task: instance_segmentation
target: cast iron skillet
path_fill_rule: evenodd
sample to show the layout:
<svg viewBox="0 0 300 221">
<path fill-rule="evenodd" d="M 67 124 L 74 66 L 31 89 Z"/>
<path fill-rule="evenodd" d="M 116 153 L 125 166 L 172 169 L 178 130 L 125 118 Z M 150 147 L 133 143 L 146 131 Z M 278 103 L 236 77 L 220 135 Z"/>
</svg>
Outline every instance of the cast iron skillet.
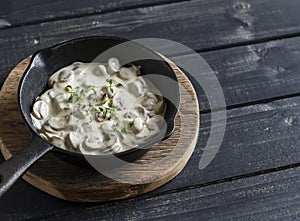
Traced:
<svg viewBox="0 0 300 221">
<path fill-rule="evenodd" d="M 129 41 L 126 39 L 111 37 L 95 36 L 76 39 L 71 40 L 37 52 L 32 57 L 30 64 L 25 73 L 19 85 L 18 98 L 20 111 L 25 121 L 31 132 L 32 136 L 30 143 L 23 149 L 7 161 L 0 165 L 0 196 L 24 173 L 29 166 L 50 150 L 57 152 L 60 157 L 71 162 L 86 166 L 87 164 L 84 155 L 64 150 L 53 146 L 40 137 L 32 123 L 30 115 L 35 99 L 47 89 L 48 78 L 56 71 L 76 61 L 89 62 L 93 61 L 100 53 L 114 46 Z M 180 95 L 178 84 L 163 85 L 158 79 L 157 83 L 152 81 L 161 92 L 164 97 L 167 104 L 167 108 L 165 116 L 166 126 L 166 130 L 162 138 L 152 140 L 146 144 L 133 149 L 116 154 L 114 155 L 125 161 L 129 162 L 139 157 L 143 154 L 154 144 L 169 137 L 172 133 L 174 129 L 174 121 L 179 103 Z M 132 50 L 136 51 L 140 57 L 147 57 L 151 59 L 139 60 L 131 63 L 141 66 L 143 75 L 153 74 L 154 73 L 169 77 L 177 82 L 177 79 L 173 71 L 167 63 L 161 60 L 159 56 L 149 49 L 137 43 L 130 42 Z M 107 166 L 109 165 L 111 155 L 102 156 L 94 156 Z M 126 57 L 126 53 L 121 53 L 114 56 L 121 60 Z M 165 97 L 173 97 L 172 102 Z"/>
</svg>

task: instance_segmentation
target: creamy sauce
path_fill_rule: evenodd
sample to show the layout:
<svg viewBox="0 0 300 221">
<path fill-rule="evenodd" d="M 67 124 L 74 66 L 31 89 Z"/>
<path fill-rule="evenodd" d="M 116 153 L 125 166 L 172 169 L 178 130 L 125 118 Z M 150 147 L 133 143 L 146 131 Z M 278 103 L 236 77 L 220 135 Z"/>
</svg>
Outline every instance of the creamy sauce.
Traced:
<svg viewBox="0 0 300 221">
<path fill-rule="evenodd" d="M 106 64 L 94 63 L 86 63 L 76 62 L 58 71 L 51 76 L 48 81 L 50 89 L 37 98 L 34 104 L 31 115 L 33 123 L 39 132 L 41 136 L 57 147 L 67 150 L 84 154 L 99 155 L 110 153 L 119 153 L 138 146 L 158 133 L 163 126 L 166 106 L 160 92 L 152 83 L 140 76 L 140 69 L 133 65 L 130 67 L 121 67 L 117 58 L 110 58 Z"/>
</svg>

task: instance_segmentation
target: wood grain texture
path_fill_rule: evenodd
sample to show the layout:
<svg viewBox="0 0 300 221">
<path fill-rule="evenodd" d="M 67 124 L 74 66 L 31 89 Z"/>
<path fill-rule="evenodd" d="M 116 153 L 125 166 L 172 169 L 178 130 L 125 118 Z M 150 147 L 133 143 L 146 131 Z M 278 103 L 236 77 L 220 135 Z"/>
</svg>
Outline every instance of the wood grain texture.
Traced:
<svg viewBox="0 0 300 221">
<path fill-rule="evenodd" d="M 228 121 L 225 141 L 213 163 L 204 171 L 197 170 L 200 157 L 206 144 L 210 128 L 210 114 L 202 114 L 201 133 L 201 139 L 197 145 L 195 153 L 187 167 L 177 179 L 156 191 L 160 191 L 176 189 L 223 179 L 288 165 L 299 162 L 298 123 L 289 125 L 289 117 L 295 123 L 299 116 L 299 97 L 272 102 L 282 96 L 291 96 L 299 93 L 299 80 L 300 38 L 294 38 L 247 46 L 200 54 L 218 71 L 217 75 L 223 88 L 228 107 L 235 106 L 246 105 L 252 102 L 266 102 L 261 104 L 253 105 L 228 111 Z M 209 106 L 200 87 L 194 84 L 201 104 L 201 110 L 208 110 Z M 183 56 L 187 59 L 193 60 L 188 56 Z M 276 106 L 281 108 L 276 110 Z M 268 141 L 264 140 L 268 137 Z"/>
<path fill-rule="evenodd" d="M 129 200 L 125 202 L 100 205 L 94 207 L 87 210 L 76 211 L 73 217 L 77 219 L 94 220 L 100 219 L 107 220 L 211 220 L 215 221 L 238 220 L 242 221 L 247 220 L 264 220 L 268 221 L 291 220 L 298 220 L 300 217 L 300 198 L 299 194 L 300 188 L 300 167 L 294 169 L 257 176 L 211 186 L 191 189 L 145 199 Z M 55 216 L 46 220 L 62 219 L 66 216 L 62 213 L 56 213 Z"/>
<path fill-rule="evenodd" d="M 293 164 L 299 164 L 300 160 L 299 146 L 300 118 L 300 97 L 292 98 L 228 110 L 227 127 L 223 143 L 217 155 L 211 164 L 203 170 L 198 170 L 198 164 L 209 135 L 211 121 L 210 114 L 201 114 L 201 121 L 199 137 L 195 150 L 189 162 L 182 172 L 174 179 L 163 186 L 138 198 L 141 202 L 158 195 L 162 197 L 166 194 L 186 190 L 200 186 L 210 185 L 214 188 L 212 184 L 227 182 L 246 176 L 253 176 L 259 174 L 261 170 L 269 172 Z M 47 217 L 56 213 L 58 217 L 76 211 L 86 212 L 87 216 L 94 217 L 94 213 L 101 216 L 103 211 L 88 212 L 101 205 L 94 204 L 90 205 L 85 204 L 81 205 L 76 204 L 72 204 L 55 199 L 37 191 L 24 183 L 20 181 L 17 186 L 0 201 L 0 210 L 5 214 L 10 214 L 15 217 L 32 217 L 36 216 Z M 165 202 L 166 206 L 171 205 L 174 200 L 181 201 L 179 194 L 176 199 L 170 198 L 169 203 Z M 34 204 L 35 213 L 29 212 L 32 208 Z M 250 178 L 248 186 L 254 185 Z M 15 195 L 23 195 L 21 199 L 16 198 Z M 127 201 L 120 201 L 120 205 L 126 204 Z M 269 207 L 269 201 L 266 201 L 265 207 Z M 144 213 L 146 213 L 148 207 L 145 204 Z M 130 211 L 134 213 L 137 209 L 133 208 Z M 120 210 L 124 210 L 124 206 L 120 206 Z M 184 201 L 183 199 L 183 204 L 190 205 Z M 275 181 L 274 188 L 277 188 Z M 197 203 L 198 197 L 194 203 Z M 107 206 L 112 204 L 103 204 Z M 76 212 L 74 218 L 78 215 Z M 263 208 L 263 202 L 261 204 Z"/>
<path fill-rule="evenodd" d="M 1 0 L 0 3 L 1 6 L 0 11 L 0 19 L 3 19 L 2 27 L 7 27 L 25 25 L 41 22 L 70 18 L 70 17 L 87 16 L 93 14 L 99 14 L 106 13 L 110 11 L 124 10 L 126 9 L 142 7 L 148 5 L 166 4 L 173 1 L 167 0 L 123 0 L 119 1 L 101 0 L 102 1 L 96 0 L 74 1 L 71 2 L 66 0 L 59 1 L 43 0 L 17 0 L 6 2 L 8 1 Z M 0 23 L 0 29 L 1 27 L 1 21 Z"/>
<path fill-rule="evenodd" d="M 211 118 L 210 114 L 201 114 L 201 120 L 199 138 L 194 152 L 188 164 L 178 177 L 154 192 L 158 194 L 166 191 L 170 191 L 176 189 L 188 188 L 195 185 L 204 185 L 211 182 L 222 182 L 226 179 L 231 179 L 247 175 L 254 175 L 261 171 L 265 171 L 300 163 L 300 153 L 299 149 L 300 145 L 299 139 L 300 127 L 300 96 L 297 97 L 274 101 L 267 103 L 247 106 L 230 110 L 227 111 L 227 126 L 222 144 L 216 156 L 209 166 L 203 170 L 198 170 L 198 165 L 209 136 L 211 127 Z"/>
<path fill-rule="evenodd" d="M 227 128 L 225 135 L 224 141 L 218 154 L 210 166 L 203 171 L 196 169 L 210 132 L 210 114 L 202 114 L 201 119 L 201 125 L 200 138 L 197 144 L 195 152 L 186 168 L 177 178 L 155 192 L 161 192 L 214 181 L 270 169 L 300 162 L 299 150 L 299 143 L 298 139 L 299 127 L 298 121 L 300 109 L 300 101 L 298 96 L 294 98 L 272 101 L 261 104 L 238 108 L 228 111 Z M 297 86 L 299 65 L 298 58 L 300 50 L 297 43 L 297 39 L 272 42 L 267 44 L 223 50 L 224 56 L 217 56 L 215 52 L 205 53 L 204 57 L 207 58 L 208 62 L 215 63 L 221 71 L 218 76 L 221 80 L 221 82 L 228 104 L 233 95 L 232 101 L 237 101 L 241 105 L 242 99 L 252 100 L 256 101 L 262 98 L 272 98 L 273 95 L 279 96 L 283 94 L 288 95 L 288 92 L 297 93 L 300 87 Z M 275 70 L 278 65 L 282 65 L 287 69 L 286 74 L 263 75 L 273 72 L 266 72 L 273 66 Z M 197 85 L 195 84 L 201 105 L 208 108 L 207 103 L 203 102 L 205 98 Z M 258 51 L 264 54 L 260 59 L 256 59 Z M 229 88 L 234 87 L 236 91 L 239 86 L 241 86 L 237 93 Z M 256 77 L 261 81 L 255 81 Z M 252 66 L 256 66 L 255 68 L 251 69 Z"/>
<path fill-rule="evenodd" d="M 24 175 L 24 179 L 36 187 L 52 195 L 65 200 L 85 202 L 99 202 L 120 199 L 139 195 L 152 190 L 166 183 L 176 176 L 184 167 L 188 161 L 195 147 L 198 135 L 199 127 L 199 110 L 197 98 L 194 89 L 187 78 L 174 64 L 169 61 L 177 77 L 181 87 L 181 98 L 179 110 L 175 123 L 175 130 L 172 136 L 166 140 L 161 142 L 153 147 L 143 156 L 134 162 L 136 165 L 129 167 L 122 167 L 111 170 L 111 173 L 115 173 L 117 177 L 124 177 L 124 180 L 129 182 L 134 181 L 134 184 L 124 183 L 108 178 L 94 170 L 90 168 L 85 168 L 71 164 L 61 159 L 53 153 L 48 153 L 32 166 L 28 172 Z M 10 157 L 27 143 L 30 136 L 29 132 L 26 128 L 18 110 L 17 101 L 17 90 L 19 81 L 31 58 L 27 58 L 14 69 L 9 76 L 1 91 L 0 98 L 0 109 L 2 117 L 0 121 L 0 147 L 3 154 L 6 159 Z"/>
<path fill-rule="evenodd" d="M 300 62 L 300 38 L 291 38 L 293 39 L 280 40 L 257 44 L 226 49 L 219 51 L 200 53 L 201 56 L 206 60 L 213 70 L 219 81 L 222 87 L 226 102 L 227 108 L 233 108 L 258 103 L 266 103 L 278 99 L 285 98 L 291 96 L 299 95 L 300 91 Z M 201 89 L 201 85 L 195 86 L 201 105 L 201 111 L 207 111 L 210 109 L 208 101 L 205 94 Z M 176 57 L 170 57 L 175 63 L 179 60 L 192 64 L 197 62 L 194 55 L 183 55 Z M 201 78 L 195 76 L 196 80 L 201 82 L 201 79 L 209 78 L 211 73 L 200 72 Z"/>
<path fill-rule="evenodd" d="M 69 220 L 84 220 L 88 221 L 97 220 L 197 220 L 228 221 L 233 220 L 237 221 L 254 220 L 274 221 L 289 220 L 299 220 L 300 216 L 300 198 L 299 194 L 300 188 L 300 167 L 295 168 L 232 181 L 208 186 L 191 188 L 166 194 L 153 196 L 146 198 L 142 196 L 115 202 L 99 204 L 74 204 L 70 205 L 55 201 L 51 201 L 46 204 L 42 201 L 40 206 L 33 204 L 22 211 L 18 210 L 10 213 L 0 213 L 1 220 L 11 220 L 15 221 L 28 219 L 49 221 L 52 220 L 58 221 Z"/>
<path fill-rule="evenodd" d="M 197 166 L 209 134 L 210 114 L 202 114 L 200 137 L 195 153 L 181 174 L 161 188 L 134 199 L 102 204 L 75 204 L 56 199 L 34 188 L 21 180 L 0 201 L 0 220 L 22 220 L 31 218 L 37 220 L 143 220 L 147 219 L 158 220 L 255 220 L 299 220 L 299 168 L 292 169 L 251 178 L 232 181 L 243 176 L 257 175 L 261 170 L 275 170 L 279 167 L 299 162 L 299 123 L 300 97 L 281 99 L 299 94 L 299 37 L 280 41 L 251 45 L 245 44 L 299 35 L 299 0 L 282 1 L 278 0 L 220 1 L 200 0 L 153 7 L 148 7 L 87 17 L 4 30 L 0 31 L 0 86 L 13 67 L 23 58 L 37 50 L 51 45 L 63 40 L 85 35 L 110 34 L 131 38 L 155 36 L 171 39 L 184 43 L 200 51 L 235 46 L 242 44 L 247 46 L 205 53 L 201 53 L 217 73 L 224 90 L 228 107 L 236 109 L 228 110 L 228 124 L 224 143 L 214 161 L 205 170 L 199 171 Z M 198 85 L 197 91 L 203 111 L 210 109 L 205 96 Z M 212 182 L 221 184 L 206 186 Z M 250 3 L 250 8 L 242 2 Z M 7 1 L 0 9 L 5 8 Z"/>
<path fill-rule="evenodd" d="M 1 85 L 11 69 L 23 58 L 42 48 L 50 46 L 64 40 L 89 35 L 108 35 L 125 37 L 133 39 L 147 37 L 154 37 L 170 39 L 185 44 L 195 50 L 205 50 L 252 41 L 259 41 L 265 39 L 280 37 L 293 34 L 298 33 L 300 29 L 298 8 L 300 4 L 298 0 L 288 0 L 283 2 L 280 0 L 257 0 L 249 1 L 244 7 L 241 2 L 233 0 L 223 1 L 200 1 L 194 1 L 180 2 L 161 6 L 147 7 L 98 15 L 44 23 L 26 26 L 4 30 L 0 30 L 0 45 L 1 49 L 0 54 L 3 58 L 0 62 L 0 81 Z"/>
<path fill-rule="evenodd" d="M 117 8 L 128 5 L 134 5 L 136 8 L 99 15 L 69 19 L 55 22 L 57 31 L 64 31 L 69 30 L 69 33 L 93 29 L 103 30 L 110 28 L 113 33 L 122 34 L 119 30 L 126 31 L 135 31 L 129 35 L 142 35 L 141 31 L 148 37 L 156 37 L 179 38 L 193 48 L 210 47 L 232 43 L 270 37 L 274 37 L 280 34 L 290 34 L 299 32 L 299 17 L 298 8 L 300 4 L 298 0 L 288 0 L 284 2 L 277 0 L 261 0 L 243 1 L 229 0 L 225 1 L 219 0 L 214 1 L 206 0 L 182 1 L 174 0 L 172 4 L 162 5 L 158 5 L 167 0 L 145 1 L 135 1 L 131 0 L 113 1 L 104 0 L 96 4 L 94 0 L 90 0 L 83 2 L 75 1 L 73 6 L 65 1 L 56 2 L 47 0 L 39 1 L 22 1 L 18 0 L 15 4 L 11 3 L 1 4 L 4 5 L 2 16 L 5 17 L 5 11 L 10 11 L 11 16 L 16 20 L 29 20 L 42 19 L 45 17 L 59 17 L 65 14 L 70 14 L 75 17 L 76 13 L 81 11 L 96 11 L 106 7 L 109 8 Z M 43 23 L 41 20 L 40 28 L 51 23 Z M 150 2 L 155 6 L 147 6 Z M 67 26 L 73 26 L 72 30 Z"/>
</svg>

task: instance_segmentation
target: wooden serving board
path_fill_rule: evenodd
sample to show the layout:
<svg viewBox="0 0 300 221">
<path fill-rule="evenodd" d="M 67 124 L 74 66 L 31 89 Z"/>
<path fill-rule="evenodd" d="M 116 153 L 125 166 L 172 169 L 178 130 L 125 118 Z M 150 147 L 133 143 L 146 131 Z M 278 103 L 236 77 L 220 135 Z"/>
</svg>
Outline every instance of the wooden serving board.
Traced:
<svg viewBox="0 0 300 221">
<path fill-rule="evenodd" d="M 140 182 L 132 183 L 116 181 L 103 175 L 91 168 L 86 168 L 72 164 L 59 158 L 55 153 L 49 152 L 39 160 L 27 171 L 23 177 L 27 182 L 39 189 L 61 199 L 80 202 L 100 202 L 121 199 L 131 197 L 145 193 L 161 186 L 169 181 L 182 171 L 194 151 L 198 135 L 199 127 L 199 109 L 197 97 L 192 85 L 188 79 L 180 69 L 170 61 L 165 58 L 169 63 L 175 72 L 179 81 L 181 89 L 181 98 L 179 112 L 175 121 L 175 130 L 172 136 L 166 140 L 156 145 L 152 148 L 143 156 L 134 162 L 137 167 L 123 168 L 119 168 L 115 171 L 113 171 L 129 181 L 138 177 Z M 17 96 L 17 92 L 19 81 L 30 61 L 30 56 L 16 66 L 9 75 L 0 93 L 0 149 L 6 160 L 28 143 L 31 136 L 22 118 L 18 108 Z"/>
</svg>

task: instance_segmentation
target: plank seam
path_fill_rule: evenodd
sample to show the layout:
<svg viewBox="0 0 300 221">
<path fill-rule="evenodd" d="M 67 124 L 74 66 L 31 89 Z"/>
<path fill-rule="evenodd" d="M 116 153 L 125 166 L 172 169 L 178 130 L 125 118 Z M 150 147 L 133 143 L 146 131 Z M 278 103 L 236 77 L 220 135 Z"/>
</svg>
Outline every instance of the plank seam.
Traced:
<svg viewBox="0 0 300 221">
<path fill-rule="evenodd" d="M 217 51 L 225 49 L 238 48 L 236 47 L 248 46 L 262 43 L 266 43 L 272 41 L 288 39 L 292 38 L 296 38 L 300 36 L 300 30 L 299 32 L 295 32 L 286 34 L 272 36 L 259 39 L 251 40 L 247 41 L 243 41 L 235 43 L 217 46 L 200 49 L 194 50 L 198 53 L 210 52 Z M 179 54 L 179 53 L 173 56 L 189 55 L 188 54 L 190 53 L 185 53 Z"/>
<path fill-rule="evenodd" d="M 285 95 L 269 98 L 259 100 L 255 101 L 247 102 L 236 104 L 226 106 L 226 111 L 227 110 L 231 110 L 245 107 L 255 105 L 271 103 L 275 101 L 278 101 L 291 98 L 300 97 L 300 93 L 295 93 L 293 94 Z M 225 108 L 223 107 L 219 108 L 213 109 L 208 109 L 200 110 L 200 114 L 207 114 L 212 112 L 223 111 Z"/>
</svg>

